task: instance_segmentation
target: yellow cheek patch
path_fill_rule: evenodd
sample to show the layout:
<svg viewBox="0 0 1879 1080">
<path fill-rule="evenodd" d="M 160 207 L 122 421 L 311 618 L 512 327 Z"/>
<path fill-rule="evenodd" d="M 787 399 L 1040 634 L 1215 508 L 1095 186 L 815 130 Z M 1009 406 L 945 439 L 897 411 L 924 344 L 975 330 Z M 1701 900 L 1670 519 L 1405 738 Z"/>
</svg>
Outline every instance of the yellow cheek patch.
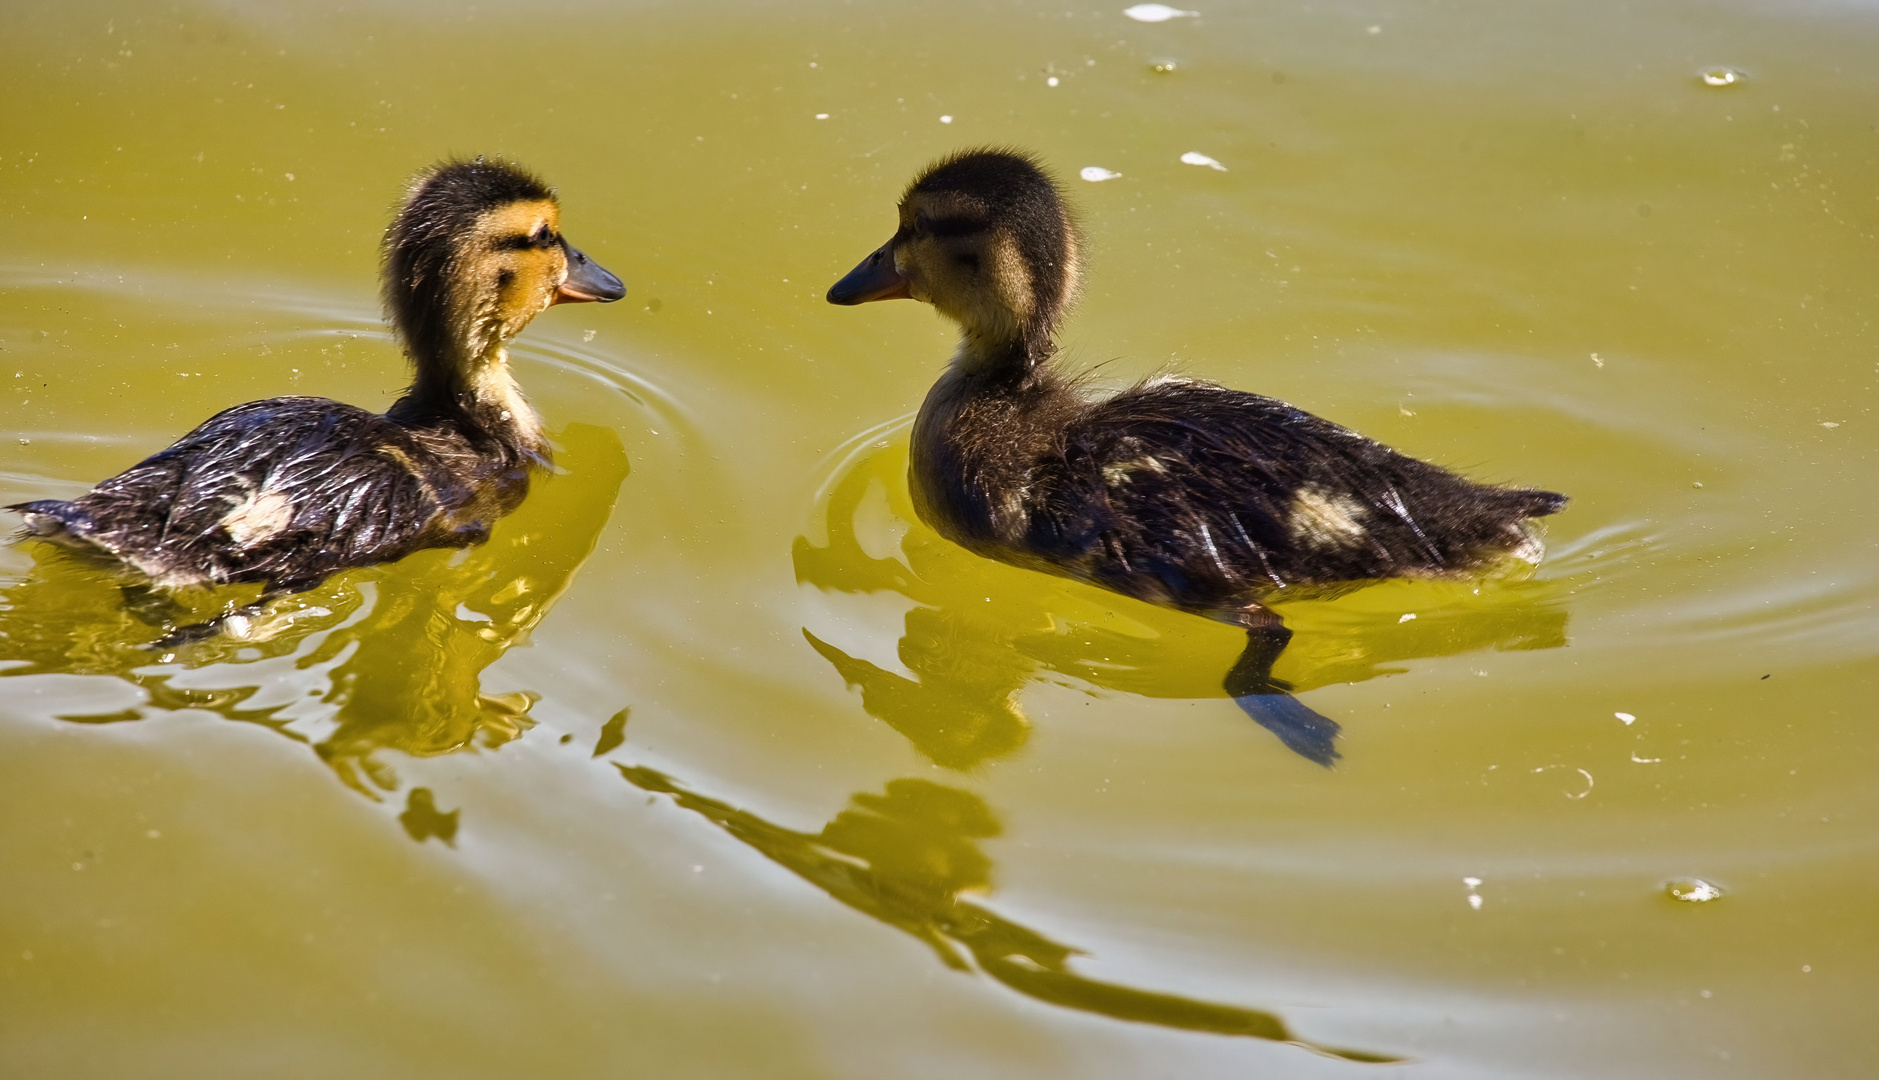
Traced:
<svg viewBox="0 0 1879 1080">
<path fill-rule="evenodd" d="M 1004 302 L 1020 321 L 1029 320 L 1035 305 L 1031 273 L 1014 237 L 1001 231 L 994 239 L 990 253 L 989 268 L 992 279 Z"/>
<path fill-rule="evenodd" d="M 510 338 L 550 303 L 565 274 L 565 257 L 559 243 L 543 249 L 527 243 L 543 226 L 559 234 L 559 206 L 552 200 L 520 200 L 493 208 L 479 217 L 463 248 L 466 287 L 476 291 L 465 306 L 495 320 L 495 337 Z M 499 291 L 492 291 L 499 279 L 502 283 Z"/>
</svg>

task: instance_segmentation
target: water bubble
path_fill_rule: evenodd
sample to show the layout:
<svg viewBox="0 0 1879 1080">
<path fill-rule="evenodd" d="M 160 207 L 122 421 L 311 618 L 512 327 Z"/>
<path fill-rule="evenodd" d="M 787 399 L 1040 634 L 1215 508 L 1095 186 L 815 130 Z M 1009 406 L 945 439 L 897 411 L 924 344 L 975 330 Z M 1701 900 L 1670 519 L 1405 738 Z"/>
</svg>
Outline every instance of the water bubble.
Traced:
<svg viewBox="0 0 1879 1080">
<path fill-rule="evenodd" d="M 1123 174 L 1098 166 L 1089 166 L 1081 169 L 1079 174 L 1082 179 L 1089 182 L 1100 182 L 1119 178 Z"/>
<path fill-rule="evenodd" d="M 1746 79 L 1745 74 L 1737 69 L 1720 65 L 1705 68 L 1699 72 L 1699 77 L 1704 85 L 1714 87 L 1725 87 L 1738 84 Z"/>
<path fill-rule="evenodd" d="M 1189 151 L 1181 155 L 1180 161 L 1187 164 L 1208 167 L 1218 171 L 1228 171 L 1226 167 L 1218 161 L 1199 152 Z"/>
<path fill-rule="evenodd" d="M 1124 10 L 1123 14 L 1136 21 L 1148 23 L 1164 22 L 1175 18 L 1199 16 L 1199 12 L 1177 9 L 1161 3 L 1136 4 Z"/>
<path fill-rule="evenodd" d="M 1060 85 L 1060 81 L 1058 77 L 1054 76 L 1049 76 L 1046 81 L 1047 86 L 1053 88 Z"/>
<path fill-rule="evenodd" d="M 1152 60 L 1149 65 L 1151 71 L 1160 74 L 1167 74 L 1175 72 L 1179 66 L 1176 60 L 1163 58 Z"/>
<path fill-rule="evenodd" d="M 1663 887 L 1664 893 L 1670 898 L 1680 901 L 1694 903 L 1708 902 L 1721 898 L 1724 894 L 1724 890 L 1716 884 L 1697 878 L 1683 878 L 1667 881 Z"/>
<path fill-rule="evenodd" d="M 951 124 L 954 118 L 950 115 L 943 115 L 939 117 L 939 122 L 943 124 Z"/>
</svg>

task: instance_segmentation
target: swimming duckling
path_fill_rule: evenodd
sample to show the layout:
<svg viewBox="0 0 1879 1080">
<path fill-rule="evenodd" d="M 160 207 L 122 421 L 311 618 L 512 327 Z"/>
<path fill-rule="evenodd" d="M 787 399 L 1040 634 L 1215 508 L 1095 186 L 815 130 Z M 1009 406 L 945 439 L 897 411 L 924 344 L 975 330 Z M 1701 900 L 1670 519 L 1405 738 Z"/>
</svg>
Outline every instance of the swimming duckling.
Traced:
<svg viewBox="0 0 1879 1080">
<path fill-rule="evenodd" d="M 465 547 L 486 540 L 494 521 L 521 504 L 534 471 L 548 466 L 551 455 L 537 418 L 510 372 L 505 343 L 553 303 L 618 300 L 626 291 L 620 280 L 563 240 L 555 194 L 539 180 L 512 164 L 482 158 L 437 164 L 415 178 L 383 244 L 384 305 L 416 371 L 413 384 L 384 416 L 322 397 L 296 396 L 249 402 L 218 414 L 168 448 L 71 501 L 38 501 L 6 507 L 26 517 L 23 536 L 71 547 L 161 588 L 262 582 L 262 599 L 313 588 L 337 570 L 393 560 L 427 547 Z"/>
<path fill-rule="evenodd" d="M 1292 634 L 1262 602 L 1280 595 L 1323 594 L 1383 578 L 1463 578 L 1510 558 L 1537 563 L 1542 548 L 1528 520 L 1559 511 L 1568 500 L 1552 492 L 1480 485 L 1272 398 L 1183 377 L 1157 376 L 1108 398 L 1091 400 L 1054 364 L 1053 334 L 1078 289 L 1081 255 L 1077 230 L 1058 188 L 1033 158 L 1009 150 L 977 150 L 944 159 L 917 177 L 900 202 L 898 232 L 828 291 L 829 302 L 846 305 L 904 297 L 929 303 L 963 329 L 963 343 L 918 412 L 911 435 L 910 490 L 918 516 L 943 536 L 985 557 L 1094 584 L 1129 596 L 1243 626 L 1250 641 L 1224 683 L 1243 709 L 1296 752 L 1323 765 L 1333 762 L 1338 725 L 1296 701 L 1270 671 Z"/>
</svg>

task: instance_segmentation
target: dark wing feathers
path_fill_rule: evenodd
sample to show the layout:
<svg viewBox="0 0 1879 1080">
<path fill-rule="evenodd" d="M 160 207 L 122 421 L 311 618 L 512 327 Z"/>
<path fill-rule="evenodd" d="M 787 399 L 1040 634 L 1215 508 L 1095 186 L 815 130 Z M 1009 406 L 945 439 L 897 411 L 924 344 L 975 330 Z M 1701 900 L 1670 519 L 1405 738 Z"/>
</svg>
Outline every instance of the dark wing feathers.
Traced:
<svg viewBox="0 0 1879 1080">
<path fill-rule="evenodd" d="M 1557 511 L 1566 501 L 1553 493 L 1482 486 L 1274 399 L 1188 380 L 1161 379 L 1093 404 L 1065 431 L 1059 452 L 1032 476 L 1030 542 L 1073 574 L 1142 598 L 1205 609 L 1236 595 L 1279 587 L 1466 572 L 1503 555 L 1525 541 L 1523 519 Z"/>
<path fill-rule="evenodd" d="M 217 583 L 263 581 L 284 588 L 304 588 L 340 568 L 397 558 L 421 545 L 440 508 L 433 479 L 413 472 L 432 458 L 402 427 L 363 409 L 324 399 L 296 396 L 249 403 L 218 414 L 168 448 L 69 503 L 37 503 L 21 509 L 56 517 L 68 531 L 160 580 Z M 236 511 L 250 507 L 246 520 Z"/>
</svg>

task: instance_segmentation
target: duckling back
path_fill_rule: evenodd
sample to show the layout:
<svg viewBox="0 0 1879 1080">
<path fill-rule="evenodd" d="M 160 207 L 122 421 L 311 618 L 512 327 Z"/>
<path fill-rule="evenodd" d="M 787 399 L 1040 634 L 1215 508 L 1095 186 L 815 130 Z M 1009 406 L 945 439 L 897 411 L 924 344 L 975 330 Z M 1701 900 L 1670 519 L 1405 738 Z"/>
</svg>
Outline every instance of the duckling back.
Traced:
<svg viewBox="0 0 1879 1080">
<path fill-rule="evenodd" d="M 1308 589 L 1399 577 L 1456 577 L 1476 573 L 1510 556 L 1537 562 L 1537 539 L 1527 520 L 1559 511 L 1567 500 L 1556 493 L 1479 484 L 1272 398 L 1185 379 L 1159 379 L 1092 405 L 1065 430 L 1062 453 L 1040 463 L 1038 508 L 1024 541 L 1102 585 L 1192 610 L 1208 610 L 1286 589 Z"/>
<path fill-rule="evenodd" d="M 1537 539 L 1527 520 L 1555 512 L 1567 501 L 1555 493 L 1478 484 L 1277 400 L 1194 380 L 1161 378 L 1100 401 L 1084 401 L 1046 366 L 1000 387 L 991 379 L 966 377 L 972 388 L 950 395 L 938 387 L 916 423 L 909 476 L 917 510 L 943 535 L 985 556 L 1086 581 L 1148 601 L 1206 614 L 1242 610 L 1283 589 L 1317 592 L 1391 577 L 1464 577 L 1509 557 L 1538 561 Z"/>
<path fill-rule="evenodd" d="M 416 432 L 363 409 L 315 397 L 289 397 L 249 403 L 221 413 L 164 450 L 70 502 L 42 501 L 11 507 L 26 516 L 29 534 L 115 561 L 166 587 L 262 582 L 275 592 L 311 588 L 337 569 L 395 559 L 428 546 L 459 546 L 480 541 L 496 519 L 520 503 L 529 483 L 527 462 L 441 431 Z M 451 460 L 476 463 L 468 473 L 449 467 Z"/>
</svg>

